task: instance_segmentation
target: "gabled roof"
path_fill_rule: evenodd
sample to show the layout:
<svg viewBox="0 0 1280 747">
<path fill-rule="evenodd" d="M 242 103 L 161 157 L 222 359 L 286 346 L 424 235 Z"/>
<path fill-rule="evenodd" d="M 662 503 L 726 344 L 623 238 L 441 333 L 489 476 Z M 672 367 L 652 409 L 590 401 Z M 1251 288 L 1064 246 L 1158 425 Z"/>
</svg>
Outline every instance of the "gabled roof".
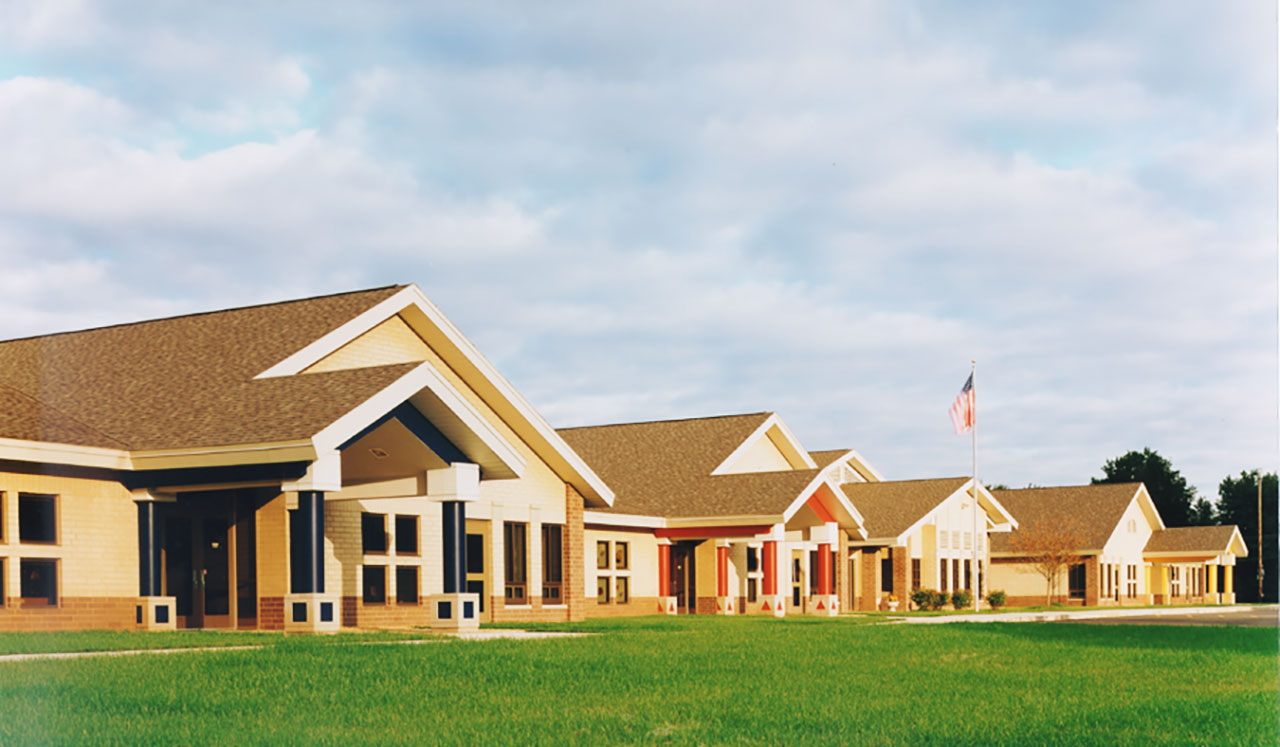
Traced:
<svg viewBox="0 0 1280 747">
<path fill-rule="evenodd" d="M 1018 489 L 991 491 L 1018 521 L 1021 529 L 1029 529 L 1038 525 L 1069 520 L 1077 524 L 1085 542 L 1082 551 L 1101 551 L 1119 524 L 1127 508 L 1142 488 L 1141 483 L 1110 483 L 1073 486 Z M 992 536 L 991 552 L 996 553 L 1012 553 L 1013 534 L 998 534 Z"/>
<path fill-rule="evenodd" d="M 731 474 L 711 474 L 725 459 L 774 415 L 763 413 L 567 428 L 557 431 L 617 493 L 612 512 L 664 517 L 781 516 L 820 475 L 818 468 Z"/>
<path fill-rule="evenodd" d="M 884 476 L 867 461 L 858 451 L 851 449 L 838 449 L 834 450 L 810 451 L 809 456 L 814 460 L 818 467 L 824 469 L 831 466 L 837 462 L 844 462 L 868 482 L 885 482 Z"/>
<path fill-rule="evenodd" d="M 1144 555 L 1176 555 L 1181 554 L 1204 555 L 1219 555 L 1232 551 L 1233 540 L 1240 539 L 1235 554 L 1240 557 L 1247 556 L 1247 549 L 1241 537 L 1237 525 L 1224 525 L 1222 526 L 1200 526 L 1167 528 L 1153 533 L 1144 549 Z"/>
<path fill-rule="evenodd" d="M 969 484 L 972 478 L 950 478 L 864 483 L 845 483 L 839 486 L 865 518 L 868 537 L 873 538 L 896 538 L 909 529 L 945 500 Z"/>
<path fill-rule="evenodd" d="M 819 469 L 825 468 L 850 452 L 846 449 L 838 449 L 834 450 L 810 451 L 809 454 Z"/>
<path fill-rule="evenodd" d="M 39 412 L 51 425 L 38 431 L 31 429 L 29 418 L 0 417 L 0 437 L 80 445 L 150 450 L 287 440 L 308 437 L 335 412 L 375 393 L 413 366 L 394 366 L 339 372 L 343 375 L 319 379 L 300 377 L 267 383 L 251 381 L 259 371 L 398 291 L 398 286 L 0 342 L 0 384 L 29 400 L 25 406 L 14 406 L 14 412 Z M 285 399 L 299 405 L 290 409 Z"/>
</svg>

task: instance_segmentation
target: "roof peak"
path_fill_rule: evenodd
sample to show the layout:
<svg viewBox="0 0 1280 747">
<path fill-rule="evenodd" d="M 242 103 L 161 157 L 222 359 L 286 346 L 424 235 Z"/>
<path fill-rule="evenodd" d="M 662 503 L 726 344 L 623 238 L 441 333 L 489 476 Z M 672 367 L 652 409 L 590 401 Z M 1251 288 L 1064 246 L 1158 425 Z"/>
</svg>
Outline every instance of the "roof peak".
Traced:
<svg viewBox="0 0 1280 747">
<path fill-rule="evenodd" d="M 671 423 L 719 420 L 733 418 L 742 418 L 774 415 L 775 413 L 771 411 L 759 411 L 761 412 L 728 414 L 709 416 L 661 419 L 574 426 L 556 428 L 557 431 L 577 430 L 603 428 Z"/>
<path fill-rule="evenodd" d="M 167 316 L 104 325 L 0 340 L 0 344 L 39 339 L 128 327 L 159 322 L 170 321 L 230 312 L 307 302 L 321 299 L 375 292 L 394 289 L 398 290 L 408 286 L 405 284 L 391 284 L 382 286 L 340 292 L 319 294 L 305 297 L 266 302 Z"/>
</svg>

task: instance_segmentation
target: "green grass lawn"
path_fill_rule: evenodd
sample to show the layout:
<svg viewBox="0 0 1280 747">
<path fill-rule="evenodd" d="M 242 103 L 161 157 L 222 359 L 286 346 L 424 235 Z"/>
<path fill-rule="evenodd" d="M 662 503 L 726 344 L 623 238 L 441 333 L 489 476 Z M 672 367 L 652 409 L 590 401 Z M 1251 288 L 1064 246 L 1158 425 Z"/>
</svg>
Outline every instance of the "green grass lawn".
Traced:
<svg viewBox="0 0 1280 747">
<path fill-rule="evenodd" d="M 595 636 L 531 641 L 444 641 L 415 645 L 364 645 L 353 636 L 311 637 L 251 636 L 263 650 L 0 663 L 0 744 L 162 742 L 365 742 L 525 743 L 529 742 L 820 743 L 1277 743 L 1277 638 L 1273 628 L 1090 626 L 1065 624 L 885 625 L 850 619 L 779 620 L 756 617 L 654 617 L 545 627 L 593 631 Z M 223 635 L 233 643 L 250 637 Z"/>
</svg>

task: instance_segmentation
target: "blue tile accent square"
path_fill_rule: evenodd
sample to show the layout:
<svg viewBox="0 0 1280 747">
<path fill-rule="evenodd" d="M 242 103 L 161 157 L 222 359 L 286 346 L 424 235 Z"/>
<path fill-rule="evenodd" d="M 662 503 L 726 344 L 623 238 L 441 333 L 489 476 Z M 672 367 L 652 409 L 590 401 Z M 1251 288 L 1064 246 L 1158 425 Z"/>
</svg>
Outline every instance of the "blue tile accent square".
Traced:
<svg viewBox="0 0 1280 747">
<path fill-rule="evenodd" d="M 168 604 L 158 605 L 154 608 L 155 612 L 155 620 L 157 624 L 168 624 L 170 617 L 170 610 Z"/>
<path fill-rule="evenodd" d="M 333 622 L 333 602 L 321 602 L 320 607 L 320 622 Z"/>
<path fill-rule="evenodd" d="M 452 619 L 452 607 L 451 602 L 445 601 L 439 601 L 437 607 L 437 618 L 443 620 Z"/>
<path fill-rule="evenodd" d="M 472 619 L 475 617 L 474 602 L 468 601 L 463 602 L 463 619 Z"/>
<path fill-rule="evenodd" d="M 296 623 L 299 622 L 307 622 L 307 616 L 306 603 L 297 602 L 292 604 L 292 621 Z"/>
</svg>

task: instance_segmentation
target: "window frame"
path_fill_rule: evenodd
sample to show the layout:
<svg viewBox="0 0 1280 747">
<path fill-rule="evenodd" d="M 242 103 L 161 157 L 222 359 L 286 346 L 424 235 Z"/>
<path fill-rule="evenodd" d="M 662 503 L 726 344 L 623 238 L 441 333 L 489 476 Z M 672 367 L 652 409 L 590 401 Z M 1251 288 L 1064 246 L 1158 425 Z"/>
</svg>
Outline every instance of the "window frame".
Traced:
<svg viewBox="0 0 1280 747">
<path fill-rule="evenodd" d="M 1087 570 L 1085 562 L 1068 565 L 1068 599 L 1085 599 L 1087 594 Z M 1077 584 L 1077 575 L 1079 583 Z"/>
<path fill-rule="evenodd" d="M 563 605 L 565 602 L 563 594 L 564 586 L 564 545 L 563 541 L 564 529 L 562 524 L 543 523 L 540 530 L 542 541 L 542 605 Z"/>
<path fill-rule="evenodd" d="M 18 499 L 18 543 L 27 545 L 54 546 L 59 545 L 60 535 L 60 494 L 18 492 Z M 23 517 L 24 499 L 30 504 L 36 501 L 47 502 L 51 505 L 50 516 L 46 523 L 52 532 L 52 539 L 30 539 L 25 536 Z M 33 523 L 28 521 L 28 526 Z"/>
<path fill-rule="evenodd" d="M 361 520 L 362 554 L 384 556 L 389 554 L 387 535 L 387 514 L 367 511 L 361 511 Z M 381 528 L 381 549 L 370 549 L 369 541 L 374 530 L 369 525 L 371 519 L 379 520 Z"/>
<path fill-rule="evenodd" d="M 607 575 L 597 575 L 597 604 L 611 604 L 610 594 L 612 586 L 611 576 Z"/>
<path fill-rule="evenodd" d="M 363 564 L 362 568 L 361 581 L 361 596 L 362 604 L 366 606 L 379 606 L 387 604 L 387 566 L 383 564 Z M 369 574 L 372 569 L 381 574 L 382 582 L 380 586 L 381 592 L 381 599 L 371 598 L 370 592 L 370 579 Z"/>
<path fill-rule="evenodd" d="M 597 563 L 596 570 L 610 570 L 610 564 L 612 557 L 610 549 L 610 542 L 606 540 L 597 540 L 596 545 Z"/>
<path fill-rule="evenodd" d="M 629 586 L 629 576 L 614 576 L 614 602 L 617 604 L 625 604 L 630 601 Z"/>
<path fill-rule="evenodd" d="M 504 592 L 504 605 L 520 606 L 529 604 L 529 570 L 528 524 L 524 522 L 513 522 L 503 521 Z M 515 541 L 518 532 L 519 542 Z"/>
<path fill-rule="evenodd" d="M 399 556 L 416 557 L 421 555 L 420 528 L 420 516 L 413 514 L 394 514 L 392 519 L 394 530 L 394 543 L 395 555 Z M 411 549 L 402 549 L 402 540 L 404 536 L 412 537 L 413 545 Z M 402 532 L 402 523 L 412 524 L 412 531 Z"/>
<path fill-rule="evenodd" d="M 421 603 L 420 584 L 421 575 L 419 566 L 413 565 L 396 565 L 395 569 L 396 591 L 396 604 L 401 605 L 417 606 Z M 405 586 L 402 582 L 401 574 L 412 575 L 412 583 L 407 585 L 412 591 L 412 599 L 406 599 L 402 591 Z"/>
<path fill-rule="evenodd" d="M 613 544 L 613 552 L 614 570 L 626 571 L 630 569 L 629 563 L 630 557 L 628 541 L 615 541 Z"/>
<path fill-rule="evenodd" d="M 61 607 L 60 558 L 50 558 L 46 557 L 28 558 L 19 558 L 19 587 L 18 592 L 21 606 L 25 608 L 48 607 L 54 608 Z M 51 578 L 52 594 L 28 595 L 27 581 L 25 577 L 28 564 L 51 567 Z M 43 600 L 42 604 L 36 601 Z"/>
</svg>

